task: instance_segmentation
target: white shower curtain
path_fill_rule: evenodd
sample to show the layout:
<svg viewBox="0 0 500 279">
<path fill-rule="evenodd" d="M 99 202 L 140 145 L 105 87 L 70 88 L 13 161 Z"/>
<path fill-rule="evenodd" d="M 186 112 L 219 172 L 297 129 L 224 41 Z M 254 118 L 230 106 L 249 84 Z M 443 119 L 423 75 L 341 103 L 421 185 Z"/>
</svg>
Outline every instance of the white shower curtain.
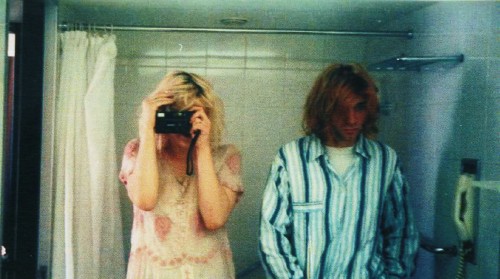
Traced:
<svg viewBox="0 0 500 279">
<path fill-rule="evenodd" d="M 115 36 L 110 34 L 103 35 L 93 34 L 81 31 L 70 31 L 61 34 L 60 81 L 56 99 L 55 145 L 54 155 L 55 184 L 54 227 L 52 269 L 52 278 L 58 279 L 119 278 L 125 278 L 125 261 L 123 247 L 122 223 L 117 180 L 117 164 L 115 150 L 114 123 L 114 76 L 116 52 Z"/>
</svg>

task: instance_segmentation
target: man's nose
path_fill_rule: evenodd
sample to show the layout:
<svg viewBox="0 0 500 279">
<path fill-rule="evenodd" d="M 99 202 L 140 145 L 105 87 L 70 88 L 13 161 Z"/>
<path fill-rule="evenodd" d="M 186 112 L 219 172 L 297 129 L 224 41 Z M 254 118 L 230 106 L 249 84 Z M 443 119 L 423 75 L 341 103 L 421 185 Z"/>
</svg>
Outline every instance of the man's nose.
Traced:
<svg viewBox="0 0 500 279">
<path fill-rule="evenodd" d="M 352 110 L 347 110 L 346 115 L 346 120 L 347 124 L 355 124 L 357 120 L 357 118 L 355 110 L 351 109 Z"/>
</svg>

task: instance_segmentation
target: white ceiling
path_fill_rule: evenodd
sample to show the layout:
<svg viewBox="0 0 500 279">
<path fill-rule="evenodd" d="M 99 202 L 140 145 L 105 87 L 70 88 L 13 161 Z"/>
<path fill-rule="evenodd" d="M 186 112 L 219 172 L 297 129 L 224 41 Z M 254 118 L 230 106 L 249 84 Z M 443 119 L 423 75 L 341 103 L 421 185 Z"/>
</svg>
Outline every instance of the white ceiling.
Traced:
<svg viewBox="0 0 500 279">
<path fill-rule="evenodd" d="M 365 0 L 224 0 L 80 0 L 59 0 L 59 14 L 60 22 L 75 23 L 87 23 L 101 25 L 126 25 L 205 28 L 228 28 L 219 20 L 230 17 L 246 18 L 249 22 L 242 26 L 228 26 L 230 28 L 315 30 L 379 30 L 389 21 L 402 17 L 411 12 L 434 3 L 434 1 L 413 1 Z M 410 28 L 405 26 L 402 30 Z"/>
</svg>

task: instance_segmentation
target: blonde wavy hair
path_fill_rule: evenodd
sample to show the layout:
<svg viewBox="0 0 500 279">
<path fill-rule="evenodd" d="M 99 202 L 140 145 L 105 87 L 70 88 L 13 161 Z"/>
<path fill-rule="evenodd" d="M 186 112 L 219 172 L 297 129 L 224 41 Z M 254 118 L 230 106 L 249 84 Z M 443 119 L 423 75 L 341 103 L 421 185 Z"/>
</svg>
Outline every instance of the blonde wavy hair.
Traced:
<svg viewBox="0 0 500 279">
<path fill-rule="evenodd" d="M 207 80 L 196 74 L 182 71 L 174 71 L 167 74 L 159 83 L 156 88 L 150 95 L 153 95 L 159 92 L 168 92 L 173 93 L 174 99 L 174 103 L 170 106 L 175 110 L 182 111 L 191 109 L 194 106 L 198 106 L 203 107 L 211 123 L 210 139 L 212 148 L 218 147 L 221 143 L 225 127 L 223 102 L 215 93 L 212 86 Z"/>
</svg>

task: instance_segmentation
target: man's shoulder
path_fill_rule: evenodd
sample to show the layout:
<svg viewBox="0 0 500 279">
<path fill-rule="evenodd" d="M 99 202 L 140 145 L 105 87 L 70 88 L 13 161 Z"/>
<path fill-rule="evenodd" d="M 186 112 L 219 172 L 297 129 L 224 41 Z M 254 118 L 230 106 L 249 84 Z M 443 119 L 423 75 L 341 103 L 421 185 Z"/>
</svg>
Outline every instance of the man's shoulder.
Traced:
<svg viewBox="0 0 500 279">
<path fill-rule="evenodd" d="M 316 142 L 318 140 L 314 136 L 308 135 L 301 137 L 290 141 L 284 144 L 280 147 L 280 152 L 298 152 L 296 151 L 302 152 L 309 148 L 312 144 L 312 146 L 319 144 L 321 144 Z"/>
<path fill-rule="evenodd" d="M 387 153 L 392 156 L 396 156 L 396 151 L 392 147 L 385 143 L 381 141 L 372 139 L 364 138 L 363 137 L 362 144 L 362 148 L 363 148 L 369 153 L 374 153 L 374 152 L 378 153 L 383 152 Z"/>
</svg>

